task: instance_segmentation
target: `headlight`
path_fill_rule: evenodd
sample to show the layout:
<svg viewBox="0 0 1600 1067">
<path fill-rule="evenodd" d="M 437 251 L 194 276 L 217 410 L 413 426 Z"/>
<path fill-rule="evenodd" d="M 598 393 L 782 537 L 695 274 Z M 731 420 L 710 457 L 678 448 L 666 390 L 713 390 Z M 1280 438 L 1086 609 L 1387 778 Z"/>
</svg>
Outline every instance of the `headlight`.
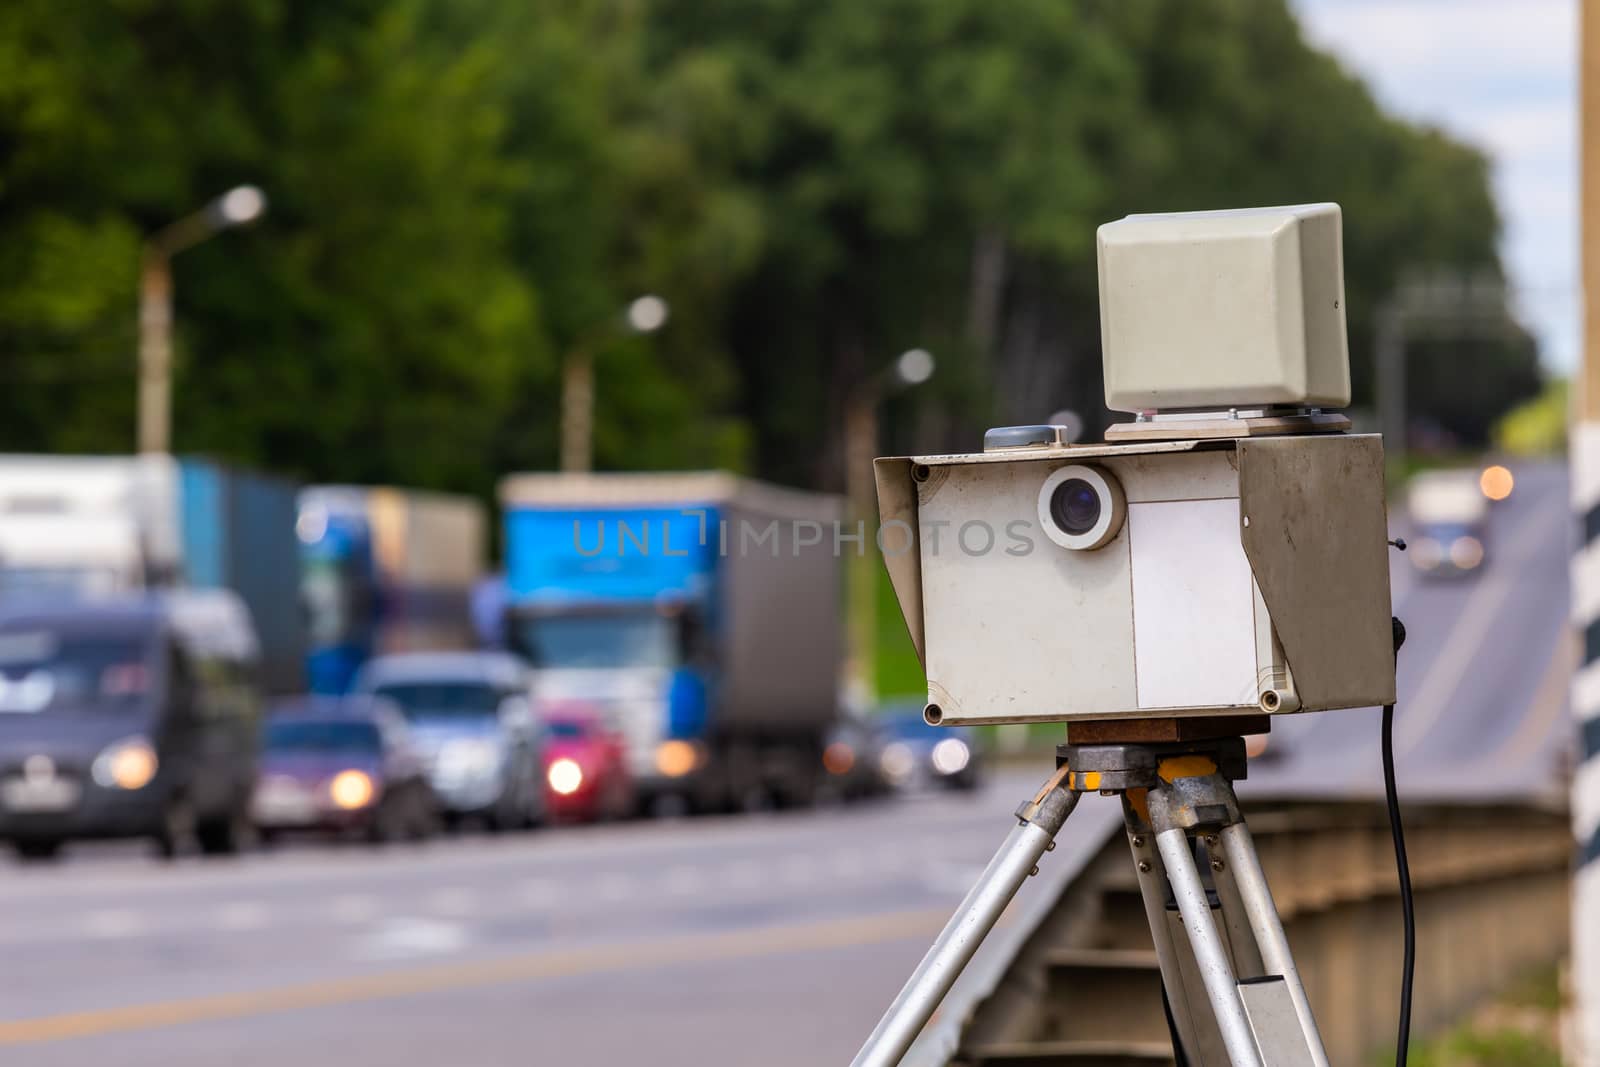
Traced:
<svg viewBox="0 0 1600 1067">
<path fill-rule="evenodd" d="M 584 777 L 581 766 L 573 759 L 563 757 L 552 762 L 547 771 L 547 780 L 550 788 L 560 795 L 567 796 L 576 792 L 583 783 Z"/>
<path fill-rule="evenodd" d="M 693 743 L 680 740 L 669 740 L 659 745 L 656 754 L 656 767 L 661 774 L 668 777 L 681 777 L 691 772 L 698 763 L 698 754 Z"/>
<path fill-rule="evenodd" d="M 437 766 L 441 775 L 454 778 L 482 778 L 491 776 L 499 769 L 503 754 L 499 745 L 492 741 L 477 739 L 464 739 L 447 742 L 441 747 Z"/>
<path fill-rule="evenodd" d="M 879 758 L 880 769 L 891 782 L 898 784 L 909 778 L 915 769 L 915 758 L 909 746 L 899 741 L 885 747 Z"/>
<path fill-rule="evenodd" d="M 1484 557 L 1484 551 L 1482 543 L 1476 538 L 1469 536 L 1463 536 L 1457 538 L 1451 545 L 1449 554 L 1452 563 L 1457 567 L 1464 570 L 1474 569 L 1481 563 Z"/>
<path fill-rule="evenodd" d="M 337 807 L 347 810 L 358 809 L 366 806 L 373 800 L 374 786 L 371 777 L 362 771 L 352 769 L 341 772 L 332 779 L 328 788 L 329 797 Z"/>
<path fill-rule="evenodd" d="M 159 765 L 155 749 L 145 737 L 131 737 L 108 745 L 96 758 L 91 767 L 91 775 L 94 781 L 103 787 L 136 790 L 145 786 L 154 778 Z"/>
<path fill-rule="evenodd" d="M 1416 539 L 1410 547 L 1410 553 L 1416 565 L 1425 570 L 1431 570 L 1437 567 L 1443 558 L 1443 549 L 1441 545 L 1436 539 L 1425 537 Z"/>
<path fill-rule="evenodd" d="M 931 762 L 936 771 L 944 775 L 954 775 L 965 769 L 970 760 L 970 752 L 968 746 L 958 738 L 951 737 L 940 740 L 934 747 L 931 754 Z"/>
</svg>

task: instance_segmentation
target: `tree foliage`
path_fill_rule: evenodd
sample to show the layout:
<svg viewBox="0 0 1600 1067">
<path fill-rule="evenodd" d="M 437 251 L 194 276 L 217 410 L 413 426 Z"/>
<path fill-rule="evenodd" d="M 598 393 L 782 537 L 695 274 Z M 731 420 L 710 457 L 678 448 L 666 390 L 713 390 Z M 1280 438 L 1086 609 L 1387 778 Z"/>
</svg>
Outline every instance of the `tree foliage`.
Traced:
<svg viewBox="0 0 1600 1067">
<path fill-rule="evenodd" d="M 656 0 L 109 0 L 96 4 L 10 0 L 0 18 L 0 449 L 126 451 L 132 439 L 137 262 L 143 237 L 241 181 L 264 187 L 272 209 L 258 227 L 222 234 L 177 258 L 175 444 L 320 480 L 388 481 L 487 492 L 498 472 L 554 463 L 561 359 L 581 345 L 597 356 L 599 463 L 608 467 L 729 465 L 800 483 L 837 486 L 841 459 L 835 431 L 848 393 L 909 346 L 935 350 L 940 372 L 929 386 L 888 401 L 899 447 L 969 447 L 990 422 L 1036 421 L 1065 406 L 1102 420 L 1093 237 L 1096 224 L 1129 212 L 1336 199 L 1344 205 L 1352 355 L 1358 402 L 1369 393 L 1372 318 L 1407 269 L 1498 273 L 1499 221 L 1481 153 L 1383 114 L 1360 83 L 1306 43 L 1282 0 L 1020 0 L 1000 6 L 975 0 L 702 0 L 673 6 Z M 1419 346 L 1411 401 L 1467 441 L 1539 383 L 1531 345 L 1507 323 L 1515 343 L 1476 345 L 1473 378 L 1427 370 L 1452 355 Z M 629 337 L 617 320 L 629 298 L 651 290 L 670 299 L 673 319 L 657 336 Z"/>
</svg>

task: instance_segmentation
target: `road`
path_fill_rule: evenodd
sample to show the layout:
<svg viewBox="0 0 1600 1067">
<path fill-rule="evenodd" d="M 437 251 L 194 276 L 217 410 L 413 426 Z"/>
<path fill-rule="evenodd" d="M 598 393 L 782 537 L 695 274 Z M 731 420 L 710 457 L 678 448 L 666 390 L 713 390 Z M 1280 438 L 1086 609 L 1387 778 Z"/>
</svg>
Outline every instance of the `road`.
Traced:
<svg viewBox="0 0 1600 1067">
<path fill-rule="evenodd" d="M 472 837 L 386 851 L 305 847 L 227 861 L 154 865 L 126 848 L 84 849 L 58 866 L 0 868 L 0 1042 L 8 1065 L 183 1065 L 504 1064 L 808 1065 L 846 1062 L 1007 829 L 1009 811 L 1036 786 L 1044 767 L 996 774 L 978 794 L 914 796 L 874 805 L 801 814 L 622 825 L 498 838 Z M 1564 471 L 1550 466 L 1520 468 L 1517 494 L 1494 514 L 1486 572 L 1464 583 L 1416 583 L 1399 563 L 1394 600 L 1411 633 L 1401 656 L 1397 746 L 1404 794 L 1516 791 L 1553 779 L 1565 741 L 1567 508 Z M 1313 715 L 1278 725 L 1271 759 L 1254 766 L 1247 790 L 1369 792 L 1381 787 L 1376 710 Z M 1091 796 L 1078 808 L 1049 864 L 1073 863 L 1118 820 L 1115 801 Z"/>
<path fill-rule="evenodd" d="M 1568 738 L 1567 695 L 1576 649 L 1567 627 L 1572 521 L 1567 504 L 1568 484 L 1563 467 L 1544 464 L 1518 466 L 1514 497 L 1495 507 L 1485 541 L 1489 553 L 1481 574 L 1464 580 L 1419 580 L 1399 552 L 1394 554 L 1392 599 L 1408 633 L 1398 657 L 1395 738 L 1397 775 L 1405 795 L 1517 794 L 1560 789 Z M 1350 710 L 1290 719 L 1276 726 L 1271 744 L 1284 759 L 1252 771 L 1256 789 L 1331 789 L 1348 792 L 1381 792 L 1379 708 Z M 1394 530 L 1405 533 L 1405 520 L 1397 515 Z"/>
<path fill-rule="evenodd" d="M 0 979 L 0 1038 L 8 1064 L 251 1064 L 360 1062 L 498 1064 L 558 1053 L 575 1063 L 736 1063 L 805 1064 L 847 1061 L 891 990 L 911 967 L 1006 830 L 1008 811 L 1037 783 L 1008 773 L 974 796 L 930 795 L 877 805 L 801 815 L 636 824 L 508 838 L 469 838 L 383 852 L 310 848 L 231 861 L 158 867 L 120 851 L 54 868 L 13 868 L 0 886 L 0 952 L 8 962 Z M 1071 827 L 1063 850 L 1106 820 L 1090 818 Z"/>
</svg>

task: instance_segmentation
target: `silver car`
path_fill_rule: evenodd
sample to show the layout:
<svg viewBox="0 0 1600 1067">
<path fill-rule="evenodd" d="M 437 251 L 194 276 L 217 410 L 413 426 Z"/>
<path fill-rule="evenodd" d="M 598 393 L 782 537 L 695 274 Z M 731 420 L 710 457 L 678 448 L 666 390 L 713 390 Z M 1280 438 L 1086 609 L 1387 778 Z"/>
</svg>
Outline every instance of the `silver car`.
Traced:
<svg viewBox="0 0 1600 1067">
<path fill-rule="evenodd" d="M 479 819 L 492 830 L 523 828 L 543 820 L 542 756 L 531 700 L 531 671 L 521 658 L 503 651 L 396 654 L 375 658 L 363 667 L 356 680 L 355 691 L 384 697 L 398 707 L 409 722 L 414 745 L 421 751 L 430 782 L 449 820 Z"/>
</svg>

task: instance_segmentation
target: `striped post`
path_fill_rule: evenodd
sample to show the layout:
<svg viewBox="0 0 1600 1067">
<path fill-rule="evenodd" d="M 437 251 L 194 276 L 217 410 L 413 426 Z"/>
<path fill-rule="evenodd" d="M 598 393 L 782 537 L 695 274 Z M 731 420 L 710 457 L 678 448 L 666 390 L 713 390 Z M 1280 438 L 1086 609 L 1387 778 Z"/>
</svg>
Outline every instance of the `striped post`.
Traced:
<svg viewBox="0 0 1600 1067">
<path fill-rule="evenodd" d="M 1575 998 L 1571 1034 L 1577 1043 L 1575 1062 L 1590 1067 L 1600 1067 L 1600 745 L 1600 422 L 1576 423 L 1570 443 L 1573 502 L 1580 523 L 1581 539 L 1572 567 L 1573 619 L 1582 639 L 1582 654 L 1573 684 L 1571 705 L 1577 721 L 1579 759 L 1572 785 L 1572 818 L 1578 853 L 1573 888 L 1572 975 Z"/>
</svg>

